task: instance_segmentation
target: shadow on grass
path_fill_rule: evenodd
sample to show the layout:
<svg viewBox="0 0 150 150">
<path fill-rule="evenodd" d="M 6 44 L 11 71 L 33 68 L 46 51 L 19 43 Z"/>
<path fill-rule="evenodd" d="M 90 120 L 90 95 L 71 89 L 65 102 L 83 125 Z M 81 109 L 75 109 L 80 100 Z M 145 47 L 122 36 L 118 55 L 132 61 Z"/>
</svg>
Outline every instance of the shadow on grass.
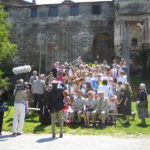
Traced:
<svg viewBox="0 0 150 150">
<path fill-rule="evenodd" d="M 129 128 L 131 125 L 131 123 L 129 123 L 123 124 L 122 122 L 122 126 L 125 128 Z"/>
<path fill-rule="evenodd" d="M 150 126 L 150 125 L 144 124 L 138 123 L 140 124 L 137 124 L 135 125 L 142 128 L 146 128 Z"/>
<path fill-rule="evenodd" d="M 37 125 L 34 129 L 33 132 L 35 133 L 39 132 L 43 132 L 45 127 L 47 127 L 47 125 L 45 125 L 39 124 L 41 125 Z"/>
<path fill-rule="evenodd" d="M 68 127 L 72 129 L 76 129 L 80 127 L 82 128 L 82 125 L 76 124 L 72 124 L 68 126 Z"/>
<path fill-rule="evenodd" d="M 55 138 L 49 137 L 51 138 L 43 138 L 36 141 L 37 143 L 41 143 L 53 141 L 58 139 L 59 138 Z"/>
<path fill-rule="evenodd" d="M 37 120 L 32 120 L 26 119 L 25 122 L 32 123 L 39 123 L 39 121 Z"/>
<path fill-rule="evenodd" d="M 7 125 L 8 127 L 12 127 L 13 123 L 12 122 Z"/>
<path fill-rule="evenodd" d="M 5 121 L 6 123 L 14 121 L 13 120 L 13 118 L 11 118 Z"/>
</svg>

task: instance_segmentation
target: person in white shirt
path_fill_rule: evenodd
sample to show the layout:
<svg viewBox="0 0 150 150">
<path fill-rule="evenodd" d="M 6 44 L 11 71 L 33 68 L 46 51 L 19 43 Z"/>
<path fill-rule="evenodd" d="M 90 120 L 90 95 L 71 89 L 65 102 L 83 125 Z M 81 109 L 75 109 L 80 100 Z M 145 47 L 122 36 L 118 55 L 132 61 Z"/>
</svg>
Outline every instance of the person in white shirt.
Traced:
<svg viewBox="0 0 150 150">
<path fill-rule="evenodd" d="M 113 64 L 113 68 L 111 70 L 112 76 L 114 81 L 118 80 L 117 79 L 117 69 L 115 64 Z"/>
<path fill-rule="evenodd" d="M 99 91 L 103 91 L 104 92 L 104 96 L 107 97 L 108 97 L 109 93 L 109 89 L 107 85 L 107 80 L 103 80 L 102 83 L 103 84 L 98 86 L 98 94 L 99 92 Z"/>
<path fill-rule="evenodd" d="M 118 82 L 122 82 L 123 84 L 127 83 L 127 77 L 122 69 L 120 72 L 120 75 L 117 80 L 117 84 Z"/>
</svg>

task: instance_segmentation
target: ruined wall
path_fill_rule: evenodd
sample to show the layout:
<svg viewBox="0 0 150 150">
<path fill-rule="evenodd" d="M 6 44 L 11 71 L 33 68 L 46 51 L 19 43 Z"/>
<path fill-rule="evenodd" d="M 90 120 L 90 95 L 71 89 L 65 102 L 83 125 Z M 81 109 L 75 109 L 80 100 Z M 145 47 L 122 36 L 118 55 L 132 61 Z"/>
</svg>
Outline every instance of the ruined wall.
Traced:
<svg viewBox="0 0 150 150">
<path fill-rule="evenodd" d="M 49 8 L 53 5 L 45 5 L 37 6 L 37 17 L 32 18 L 29 16 L 31 7 L 9 7 L 9 19 L 12 24 L 11 38 L 13 42 L 17 43 L 18 47 L 18 51 L 15 60 L 15 64 L 30 64 L 37 67 L 41 62 L 42 67 L 45 67 L 45 71 L 47 71 L 54 61 L 58 60 L 62 63 L 65 61 L 71 62 L 79 56 L 81 55 L 86 60 L 93 59 L 93 43 L 96 36 L 99 35 L 107 34 L 107 41 L 109 41 L 109 48 L 105 44 L 103 48 L 113 53 L 109 56 L 111 60 L 113 55 L 114 26 L 114 8 L 113 2 L 101 2 L 99 3 L 78 3 L 79 9 L 79 16 L 70 16 L 70 5 L 62 4 L 56 5 L 59 13 L 57 17 L 48 16 Z M 96 5 L 94 4 L 99 4 L 101 7 L 101 15 L 92 15 L 92 5 Z M 104 36 L 99 36 L 97 43 L 102 40 Z M 96 53 L 101 56 L 101 52 L 97 50 Z M 102 46 L 97 46 L 99 50 Z"/>
<path fill-rule="evenodd" d="M 142 65 L 142 60 L 140 54 L 144 49 L 149 49 L 150 47 L 150 35 L 149 37 L 150 31 L 150 4 L 150 0 L 115 0 L 115 16 L 114 35 L 114 42 L 115 54 L 119 57 L 124 57 L 126 58 L 129 65 L 132 69 L 131 70 L 135 73 L 138 69 L 141 73 Z"/>
</svg>

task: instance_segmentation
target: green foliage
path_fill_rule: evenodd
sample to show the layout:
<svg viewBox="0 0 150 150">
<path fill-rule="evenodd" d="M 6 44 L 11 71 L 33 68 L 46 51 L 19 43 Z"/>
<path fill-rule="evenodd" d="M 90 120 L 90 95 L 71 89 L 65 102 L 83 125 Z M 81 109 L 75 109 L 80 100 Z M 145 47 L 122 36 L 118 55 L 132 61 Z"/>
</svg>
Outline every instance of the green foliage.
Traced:
<svg viewBox="0 0 150 150">
<path fill-rule="evenodd" d="M 1 70 L 0 72 L 0 89 L 4 88 L 4 87 L 9 85 L 9 80 L 6 76 L 4 79 L 4 74 Z"/>
<path fill-rule="evenodd" d="M 11 27 L 10 22 L 9 24 L 7 20 L 8 16 L 8 13 L 4 12 L 3 9 L 4 7 L 0 5 L 0 65 L 5 58 L 6 63 L 7 62 L 9 57 L 10 59 L 15 53 L 16 45 L 11 43 L 9 39 L 9 31 Z M 4 73 L 0 70 L 0 84 L 0 88 L 4 88 L 5 86 L 9 85 L 9 79 L 5 77 L 4 78 Z M 3 68 L 0 68 L 1 69 Z"/>
<path fill-rule="evenodd" d="M 0 5 L 0 64 L 1 62 L 4 58 L 5 58 L 12 56 L 15 54 L 16 45 L 11 43 L 9 39 L 9 31 L 11 27 L 10 22 L 9 24 L 7 20 L 8 16 L 8 13 L 4 12 L 3 9 L 4 7 Z"/>
</svg>

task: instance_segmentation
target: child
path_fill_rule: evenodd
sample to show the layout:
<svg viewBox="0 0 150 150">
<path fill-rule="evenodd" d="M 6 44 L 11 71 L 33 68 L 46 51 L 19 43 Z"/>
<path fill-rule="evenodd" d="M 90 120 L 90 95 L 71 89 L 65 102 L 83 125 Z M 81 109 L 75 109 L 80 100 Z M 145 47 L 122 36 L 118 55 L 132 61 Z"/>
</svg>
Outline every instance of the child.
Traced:
<svg viewBox="0 0 150 150">
<path fill-rule="evenodd" d="M 69 96 L 67 95 L 69 95 L 67 90 L 66 89 L 63 93 L 64 97 L 64 120 L 67 126 L 68 125 L 72 123 L 71 114 L 72 110 L 71 105 L 71 100 Z"/>
</svg>

